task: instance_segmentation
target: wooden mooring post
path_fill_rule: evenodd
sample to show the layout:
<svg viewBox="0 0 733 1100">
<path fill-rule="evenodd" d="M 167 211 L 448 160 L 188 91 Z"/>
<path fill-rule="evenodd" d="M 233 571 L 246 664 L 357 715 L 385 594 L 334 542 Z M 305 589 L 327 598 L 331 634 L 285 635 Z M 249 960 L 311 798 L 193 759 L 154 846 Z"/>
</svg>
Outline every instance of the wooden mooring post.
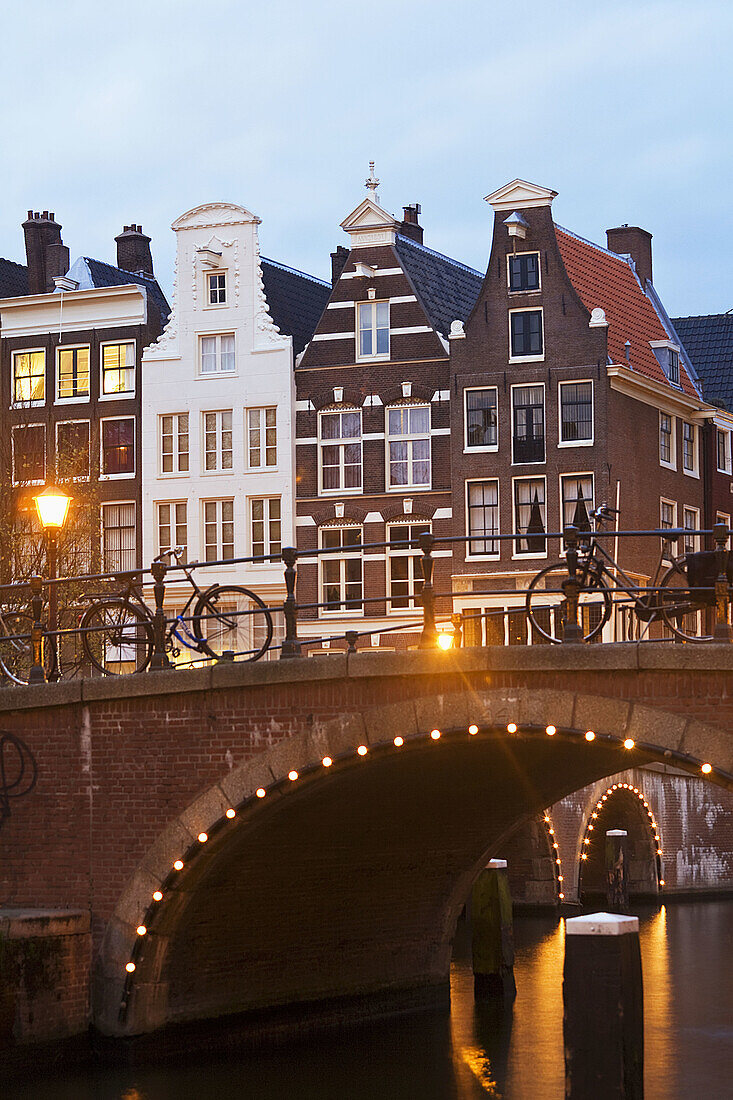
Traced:
<svg viewBox="0 0 733 1100">
<path fill-rule="evenodd" d="M 478 1001 L 500 997 L 512 999 L 517 995 L 513 969 L 514 954 L 511 893 L 509 887 L 506 860 L 492 859 L 480 873 L 473 886 L 471 904 L 472 947 L 475 997 Z"/>
<path fill-rule="evenodd" d="M 628 833 L 624 830 L 608 830 L 605 835 L 606 898 L 609 912 L 625 914 L 629 912 L 628 903 Z"/>
</svg>

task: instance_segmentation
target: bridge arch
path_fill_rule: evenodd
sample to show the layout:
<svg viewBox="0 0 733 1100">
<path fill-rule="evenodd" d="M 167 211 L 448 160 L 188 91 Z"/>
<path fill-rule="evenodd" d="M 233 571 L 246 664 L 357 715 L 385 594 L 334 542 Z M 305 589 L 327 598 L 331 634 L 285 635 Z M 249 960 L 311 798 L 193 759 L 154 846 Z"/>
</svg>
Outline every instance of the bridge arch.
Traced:
<svg viewBox="0 0 733 1100">
<path fill-rule="evenodd" d="M 605 832 L 609 829 L 622 829 L 627 832 L 628 886 L 630 896 L 657 895 L 665 885 L 663 870 L 663 841 L 657 816 L 641 788 L 620 778 L 597 795 L 597 800 L 590 805 L 585 819 L 578 861 L 578 893 L 580 900 L 589 893 L 605 893 L 605 855 L 604 848 Z"/>
<path fill-rule="evenodd" d="M 201 795 L 160 834 L 126 887 L 109 922 L 98 961 L 94 998 L 94 1023 L 109 1035 L 132 1035 L 200 1017 L 270 1010 L 280 1005 L 374 995 L 383 1006 L 388 996 L 408 1005 L 444 991 L 456 919 L 477 871 L 523 818 L 538 813 L 573 791 L 632 765 L 659 759 L 699 775 L 702 763 L 715 762 L 705 777 L 732 790 L 729 739 L 722 730 L 691 719 L 681 727 L 673 713 L 624 700 L 555 690 L 519 688 L 469 689 L 380 706 L 317 724 L 261 752 Z"/>
</svg>

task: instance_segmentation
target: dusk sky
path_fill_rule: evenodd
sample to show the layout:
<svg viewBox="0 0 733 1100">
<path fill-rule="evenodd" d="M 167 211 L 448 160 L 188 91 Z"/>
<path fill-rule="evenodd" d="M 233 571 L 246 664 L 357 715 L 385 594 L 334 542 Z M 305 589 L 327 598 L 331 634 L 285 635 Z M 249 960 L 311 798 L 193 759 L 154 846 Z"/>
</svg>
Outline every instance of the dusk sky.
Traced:
<svg viewBox="0 0 733 1100">
<path fill-rule="evenodd" d="M 369 159 L 375 159 L 382 204 L 396 214 L 408 202 L 422 203 L 425 244 L 483 270 L 486 264 L 492 214 L 482 197 L 517 176 L 554 189 L 556 222 L 604 245 L 606 227 L 626 222 L 653 232 L 655 284 L 671 314 L 723 312 L 733 307 L 732 94 L 730 43 L 733 36 L 733 5 L 721 1 L 643 3 L 552 2 L 527 8 L 504 2 L 414 0 L 233 2 L 229 0 L 129 0 L 121 6 L 71 0 L 1 7 L 0 69 L 3 73 L 0 256 L 24 261 L 21 223 L 29 208 L 54 210 L 72 254 L 115 260 L 114 236 L 130 221 L 140 222 L 153 239 L 154 264 L 165 290 L 171 289 L 174 243 L 169 223 L 186 209 L 209 200 L 241 203 L 259 216 L 262 254 L 325 278 L 330 272 L 329 252 L 346 239 L 338 224 L 362 198 Z"/>
</svg>

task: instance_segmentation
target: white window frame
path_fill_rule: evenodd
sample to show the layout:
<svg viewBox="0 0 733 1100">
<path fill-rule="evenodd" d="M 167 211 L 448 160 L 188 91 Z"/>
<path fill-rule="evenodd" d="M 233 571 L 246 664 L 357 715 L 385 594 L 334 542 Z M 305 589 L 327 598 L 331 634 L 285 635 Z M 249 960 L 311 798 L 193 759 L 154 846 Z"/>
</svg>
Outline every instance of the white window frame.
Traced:
<svg viewBox="0 0 733 1100">
<path fill-rule="evenodd" d="M 279 463 L 278 416 L 278 405 L 264 405 L 262 406 L 252 406 L 244 408 L 244 446 L 246 462 L 246 468 L 252 472 L 277 471 Z M 275 463 L 267 465 L 267 432 L 274 429 L 268 428 L 266 421 L 268 411 L 273 411 L 275 415 L 274 431 L 275 435 Z M 252 464 L 251 459 L 250 431 L 256 431 L 258 435 L 257 449 L 263 461 L 256 465 Z M 259 425 L 255 428 L 250 427 L 250 414 L 255 412 L 260 414 Z"/>
<path fill-rule="evenodd" d="M 131 414 L 99 418 L 99 479 L 105 481 L 131 479 L 135 477 L 137 472 L 137 453 L 138 449 L 137 442 L 137 417 Z M 104 425 L 112 421 L 132 421 L 133 427 L 133 472 L 123 473 L 107 474 L 103 472 L 104 466 Z"/>
<path fill-rule="evenodd" d="M 682 512 L 683 519 L 682 526 L 685 531 L 700 529 L 700 508 L 688 505 L 682 505 Z M 688 551 L 686 545 L 686 536 L 683 536 L 683 552 L 697 552 L 700 548 L 700 535 L 692 535 L 692 549 Z M 688 515 L 692 516 L 694 521 L 692 527 L 687 526 Z"/>
<path fill-rule="evenodd" d="M 224 308 L 229 304 L 228 299 L 229 286 L 228 273 L 227 269 L 218 269 L 214 270 L 207 270 L 204 277 L 205 309 L 210 309 L 215 310 Z M 223 277 L 224 279 L 224 301 L 216 302 L 211 302 L 211 279 L 215 277 Z"/>
<path fill-rule="evenodd" d="M 91 476 L 91 420 L 80 418 L 78 419 L 58 420 L 55 425 L 55 441 L 56 473 L 58 480 L 67 483 L 86 482 L 90 480 Z M 59 470 L 59 428 L 68 424 L 86 424 L 88 429 L 88 442 L 87 451 L 88 459 L 86 476 L 62 477 Z"/>
<path fill-rule="evenodd" d="M 678 506 L 677 502 L 665 497 L 660 497 L 659 514 L 659 525 L 660 529 L 666 529 L 663 527 L 662 510 L 663 505 L 669 506 L 672 510 L 672 529 L 678 528 Z M 672 545 L 671 540 L 665 540 L 662 535 L 662 539 L 663 545 L 666 541 L 668 545 L 671 549 Z M 666 561 L 672 560 L 670 556 L 662 557 Z M 670 549 L 670 555 L 674 552 Z"/>
<path fill-rule="evenodd" d="M 501 520 L 500 516 L 501 510 L 500 482 L 498 478 L 468 478 L 464 484 L 465 514 L 465 534 L 467 538 L 465 560 L 499 560 L 501 556 L 501 542 L 497 542 L 498 548 L 495 553 L 472 553 L 471 546 L 473 541 L 490 541 L 491 536 L 480 536 L 472 537 L 470 529 L 470 509 L 469 486 L 475 484 L 495 483 L 497 488 L 497 532 L 501 531 Z"/>
<path fill-rule="evenodd" d="M 677 428 L 676 423 L 677 419 L 672 413 L 667 413 L 663 410 L 659 410 L 658 437 L 657 446 L 660 466 L 664 468 L 677 471 L 677 449 L 676 445 L 677 439 Z M 662 458 L 661 448 L 662 428 L 662 419 L 663 415 L 669 417 L 671 424 L 670 450 L 671 460 L 668 462 Z"/>
<path fill-rule="evenodd" d="M 159 553 L 178 545 L 184 546 L 184 560 L 188 559 L 189 540 L 188 535 L 188 500 L 177 499 L 160 501 L 155 502 L 156 538 Z M 167 546 L 163 546 L 160 539 L 160 530 L 161 526 L 160 509 L 168 506 L 171 510 L 183 505 L 185 518 L 183 524 L 179 524 L 172 511 L 170 521 L 167 525 L 171 530 L 171 536 L 175 533 L 176 537 Z M 177 538 L 179 526 L 184 526 L 186 530 L 186 539 L 181 543 Z"/>
<path fill-rule="evenodd" d="M 526 307 L 509 309 L 508 314 L 508 359 L 510 363 L 535 362 L 544 362 L 546 349 L 544 327 L 544 311 L 542 306 L 536 305 Z M 516 356 L 512 354 L 512 344 L 511 323 L 513 315 L 521 313 L 536 313 L 540 313 L 541 322 L 542 352 L 533 354 Z"/>
<path fill-rule="evenodd" d="M 13 486 L 38 485 L 44 485 L 46 481 L 48 468 L 47 443 L 46 423 L 39 422 L 12 425 L 11 430 L 11 481 Z M 33 479 L 27 482 L 16 480 L 15 445 L 16 432 L 39 427 L 43 430 L 43 477 L 40 479 Z"/>
<path fill-rule="evenodd" d="M 511 466 L 535 466 L 544 465 L 547 460 L 548 427 L 547 416 L 547 389 L 544 381 L 534 381 L 528 380 L 510 385 L 510 428 L 511 450 Z M 542 401 L 544 440 L 543 455 L 541 459 L 530 461 L 515 461 L 514 454 L 515 435 L 514 404 L 515 390 L 541 386 L 543 396 Z"/>
<path fill-rule="evenodd" d="M 201 476 L 222 475 L 234 475 L 234 463 L 235 445 L 234 432 L 234 409 L 201 410 Z M 213 468 L 206 468 L 206 416 L 216 416 L 215 427 L 215 439 L 216 445 L 214 453 L 216 464 Z M 231 434 L 231 466 L 223 467 L 223 452 L 222 443 L 224 430 L 229 430 Z M 225 413 L 230 415 L 230 429 L 224 429 L 222 418 Z"/>
<path fill-rule="evenodd" d="M 220 332 L 202 332 L 198 334 L 198 377 L 202 379 L 228 377 L 235 377 L 238 372 L 237 366 L 238 360 L 236 333 L 232 331 L 224 331 Z M 231 337 L 234 341 L 234 370 L 222 370 L 221 365 L 222 360 L 221 353 L 221 337 Z M 204 339 L 216 339 L 216 353 L 215 360 L 217 365 L 215 371 L 203 371 L 203 343 Z"/>
<path fill-rule="evenodd" d="M 499 449 L 499 409 L 498 386 L 473 386 L 464 388 L 463 411 L 464 454 L 489 453 L 496 453 Z M 474 392 L 482 392 L 484 391 L 493 391 L 496 399 L 496 443 L 487 445 L 471 446 L 468 441 L 468 394 Z"/>
<path fill-rule="evenodd" d="M 548 541 L 547 537 L 548 521 L 547 476 L 543 474 L 529 475 L 512 476 L 512 511 L 513 529 L 516 534 L 519 530 L 517 522 L 516 483 L 522 481 L 543 481 L 545 486 L 544 502 L 545 516 L 545 532 L 543 536 L 545 544 L 544 552 L 517 552 L 516 547 L 517 539 L 512 540 L 512 560 L 541 559 L 548 557 Z"/>
<path fill-rule="evenodd" d="M 177 413 L 161 413 L 158 417 L 158 451 L 159 477 L 165 478 L 182 477 L 188 477 L 190 473 L 191 461 L 191 411 L 185 410 Z M 172 457 L 174 468 L 170 471 L 163 471 L 163 418 L 170 416 L 173 421 L 173 430 L 172 434 L 173 446 Z M 179 420 L 181 416 L 188 416 L 188 449 L 185 453 L 180 450 L 180 441 Z M 188 454 L 188 470 L 180 470 L 180 461 L 182 453 Z"/>
<path fill-rule="evenodd" d="M 391 353 L 391 304 L 389 298 L 375 298 L 355 302 L 355 360 L 360 362 L 383 361 L 389 360 Z M 374 307 L 374 323 L 371 329 L 373 336 L 373 346 L 376 347 L 377 338 L 376 307 L 381 304 L 386 305 L 388 313 L 387 336 L 388 347 L 386 352 L 367 354 L 362 354 L 360 337 L 361 331 L 360 321 L 362 307 Z"/>
<path fill-rule="evenodd" d="M 577 379 L 565 379 L 558 382 L 558 449 L 585 447 L 592 447 L 595 442 L 595 388 L 592 378 L 581 378 Z M 563 440 L 562 397 L 562 387 L 572 385 L 587 385 L 591 385 L 591 436 L 589 440 Z"/>
<path fill-rule="evenodd" d="M 432 409 L 429 403 L 416 402 L 411 404 L 398 404 L 385 407 L 385 471 L 386 491 L 394 493 L 429 491 L 432 487 Z M 391 436 L 389 430 L 389 412 L 396 409 L 427 409 L 429 426 L 427 431 L 427 435 L 414 433 L 401 434 L 397 436 Z M 391 472 L 390 445 L 394 442 L 408 442 L 408 455 L 407 462 L 410 480 L 401 485 L 391 485 Z M 427 483 L 415 483 L 412 479 L 412 475 L 414 463 L 412 443 L 427 438 L 429 449 L 429 479 Z"/>
<path fill-rule="evenodd" d="M 507 253 L 506 262 L 507 293 L 511 295 L 528 294 L 536 294 L 541 292 L 542 288 L 541 257 L 541 251 L 534 249 L 513 253 Z M 538 267 L 539 284 L 537 288 L 530 290 L 512 290 L 510 285 L 511 273 L 511 258 L 524 255 L 537 255 Z"/>
<path fill-rule="evenodd" d="M 216 521 L 217 533 L 216 556 L 213 560 L 219 561 L 224 559 L 223 546 L 223 531 L 222 504 L 227 503 L 232 505 L 232 556 L 237 557 L 237 533 L 235 501 L 233 497 L 214 497 L 200 499 L 200 535 L 203 561 L 207 561 L 206 524 L 206 504 L 216 504 Z M 234 566 L 222 566 L 227 570 L 237 568 Z"/>
<path fill-rule="evenodd" d="M 691 477 L 699 479 L 700 475 L 699 469 L 700 465 L 699 458 L 699 429 L 697 424 L 690 420 L 685 419 L 681 419 L 681 441 L 682 471 L 685 476 Z M 693 466 L 690 470 L 685 467 L 685 426 L 692 428 Z"/>
<path fill-rule="evenodd" d="M 133 564 L 131 568 L 135 569 L 137 565 L 138 543 L 137 520 L 137 506 L 135 500 L 123 499 L 100 502 L 100 510 L 99 514 L 100 526 L 100 552 L 101 563 L 103 567 L 101 572 L 118 572 L 125 571 L 121 565 L 119 570 L 107 568 L 107 564 L 105 550 L 105 535 L 104 512 L 105 508 L 116 506 L 132 506 L 133 512 L 134 522 L 132 526 L 134 533 L 134 544 L 132 551 L 134 558 Z M 116 551 L 121 553 L 126 551 Z"/>
<path fill-rule="evenodd" d="M 564 531 L 565 523 L 563 512 L 564 508 L 563 482 L 575 478 L 590 478 L 592 489 L 592 497 L 590 501 L 585 503 L 589 505 L 588 509 L 589 520 L 592 524 L 590 513 L 595 507 L 595 477 L 593 471 L 589 470 L 579 471 L 564 472 L 560 474 L 558 479 L 560 531 Z"/>
<path fill-rule="evenodd" d="M 327 496 L 362 495 L 364 491 L 364 448 L 363 413 L 361 409 L 355 406 L 321 410 L 318 415 L 318 475 L 319 495 Z M 340 436 L 336 439 L 324 439 L 322 433 L 322 426 L 324 417 L 340 414 L 355 414 L 359 415 L 360 431 L 358 437 L 348 438 Z M 334 446 L 339 448 L 339 480 L 342 487 L 332 488 L 325 488 L 323 474 L 323 456 L 322 452 L 324 446 Z M 345 473 L 344 450 L 347 445 L 353 445 L 358 442 L 360 449 L 360 486 L 346 487 L 344 483 L 345 479 Z"/>
<path fill-rule="evenodd" d="M 400 549 L 392 549 L 390 545 L 390 533 L 392 528 L 421 526 L 427 527 L 428 532 L 432 533 L 432 521 L 410 516 L 387 522 L 386 527 L 385 540 L 388 544 L 386 550 L 386 588 L 387 610 L 388 614 L 403 615 L 419 610 L 418 595 L 415 590 L 415 580 L 423 581 L 420 563 L 422 559 L 422 553 L 419 547 Z M 395 607 L 392 598 L 392 588 L 391 563 L 393 559 L 408 559 L 408 572 L 407 583 L 408 587 L 406 607 Z"/>
<path fill-rule="evenodd" d="M 19 409 L 45 406 L 47 394 L 47 363 L 46 348 L 42 347 L 25 348 L 13 349 L 11 353 L 11 396 L 10 409 Z M 43 358 L 43 371 L 44 395 L 42 399 L 33 399 L 28 401 L 16 400 L 15 395 L 16 384 L 15 365 L 15 356 L 41 354 Z"/>
<path fill-rule="evenodd" d="M 678 390 L 682 389 L 681 378 L 682 380 L 682 359 L 680 346 L 669 340 L 657 340 L 648 342 L 668 383 Z M 661 363 L 657 354 L 658 349 L 664 349 L 676 353 L 677 357 L 677 371 L 678 377 L 676 382 L 670 377 L 668 367 Z"/>
<path fill-rule="evenodd" d="M 325 595 L 323 573 L 323 567 L 326 559 L 335 560 L 340 563 L 339 596 L 339 603 L 343 605 L 346 601 L 346 584 L 345 563 L 347 559 L 359 559 L 361 563 L 361 596 L 358 607 L 352 608 L 340 607 L 332 610 L 324 606 L 318 607 L 319 615 L 328 618 L 362 618 L 365 612 L 364 607 L 365 590 L 364 585 L 363 524 L 346 521 L 319 528 L 318 536 L 319 542 L 319 548 L 323 548 L 323 532 L 335 529 L 342 531 L 348 529 L 360 531 L 360 547 L 343 551 L 339 555 L 333 554 L 319 554 L 318 579 L 318 602 L 323 605 Z"/>
<path fill-rule="evenodd" d="M 91 402 L 92 356 L 90 343 L 82 343 L 75 344 L 60 344 L 55 347 L 54 392 L 54 405 L 66 405 Z M 61 353 L 69 351 L 79 351 L 86 350 L 88 354 L 88 391 L 84 394 L 67 397 L 60 396 L 60 367 Z"/>
<path fill-rule="evenodd" d="M 281 496 L 272 494 L 265 496 L 255 496 L 247 499 L 248 531 L 250 554 L 259 556 L 260 552 L 255 550 L 253 506 L 257 503 L 263 503 L 263 542 L 264 548 L 262 555 L 278 555 L 282 552 L 283 538 L 283 523 L 284 519 Z M 280 529 L 280 540 L 273 540 L 271 526 L 273 522 L 278 522 Z M 271 503 L 276 500 L 279 505 L 280 514 L 277 518 L 271 516 Z M 253 565 L 269 567 L 275 563 L 265 561 L 252 563 Z M 274 543 L 277 549 L 272 549 Z"/>
<path fill-rule="evenodd" d="M 720 511 L 716 511 L 716 523 L 725 523 L 730 530 L 731 518 L 730 514 Z"/>
<path fill-rule="evenodd" d="M 732 471 L 731 458 L 731 431 L 716 424 L 716 464 L 718 472 L 731 476 L 730 475 Z M 719 460 L 718 437 L 719 433 L 723 435 L 725 440 L 725 462 L 724 467 L 720 467 Z"/>
<path fill-rule="evenodd" d="M 118 400 L 127 400 L 135 397 L 137 387 L 136 383 L 137 365 L 137 343 L 135 339 L 107 340 L 100 344 L 99 361 L 99 400 L 106 402 Z M 132 389 L 108 394 L 104 393 L 104 349 L 109 346 L 133 346 L 133 360 L 131 368 L 133 384 Z"/>
</svg>

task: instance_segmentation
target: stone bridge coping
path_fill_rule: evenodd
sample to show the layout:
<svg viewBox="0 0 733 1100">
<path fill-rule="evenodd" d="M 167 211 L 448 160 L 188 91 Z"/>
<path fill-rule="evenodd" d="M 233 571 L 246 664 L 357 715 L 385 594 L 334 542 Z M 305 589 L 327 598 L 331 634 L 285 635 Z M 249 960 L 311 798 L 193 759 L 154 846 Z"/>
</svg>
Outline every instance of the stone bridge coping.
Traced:
<svg viewBox="0 0 733 1100">
<path fill-rule="evenodd" d="M 198 669 L 158 671 L 119 677 L 83 678 L 62 683 L 0 688 L 0 713 L 108 700 L 211 691 L 221 689 L 278 684 L 387 677 L 504 672 L 652 671 L 697 672 L 733 671 L 733 644 L 678 645 L 663 643 L 622 643 L 613 645 L 499 646 L 464 649 L 454 651 L 362 652 L 255 663 L 223 662 Z"/>
</svg>

